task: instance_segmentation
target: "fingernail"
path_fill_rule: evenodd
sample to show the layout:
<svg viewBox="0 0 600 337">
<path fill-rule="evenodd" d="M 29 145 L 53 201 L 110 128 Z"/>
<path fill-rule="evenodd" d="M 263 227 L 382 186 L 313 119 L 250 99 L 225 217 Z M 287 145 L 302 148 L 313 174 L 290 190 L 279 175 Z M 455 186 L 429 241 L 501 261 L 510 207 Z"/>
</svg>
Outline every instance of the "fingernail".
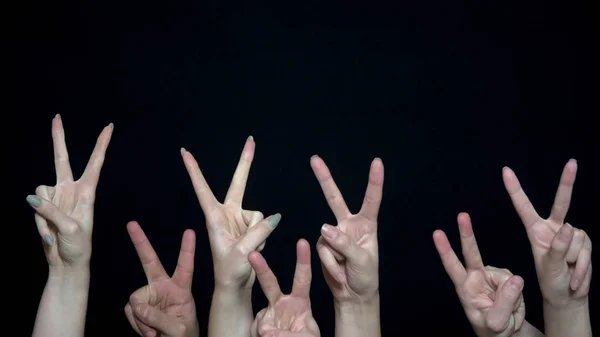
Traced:
<svg viewBox="0 0 600 337">
<path fill-rule="evenodd" d="M 324 236 L 331 239 L 335 239 L 337 235 L 337 231 L 330 225 L 326 224 L 324 226 L 323 224 L 321 231 Z"/>
<path fill-rule="evenodd" d="M 109 123 L 108 127 L 112 129 L 114 129 L 114 125 L 111 121 L 111 123 Z"/>
<path fill-rule="evenodd" d="M 281 219 L 281 215 L 280 213 L 276 213 L 269 218 L 268 222 L 270 226 L 274 229 L 277 227 Z"/>
<path fill-rule="evenodd" d="M 513 278 L 510 285 L 513 289 L 518 290 L 520 290 L 523 285 L 523 282 L 521 278 Z"/>
<path fill-rule="evenodd" d="M 43 238 L 45 242 L 48 246 L 53 246 L 53 241 L 52 237 L 49 234 L 45 234 L 43 237 Z"/>
<path fill-rule="evenodd" d="M 61 117 L 61 115 L 60 114 L 56 114 L 54 118 L 56 119 L 60 119 Z"/>
<path fill-rule="evenodd" d="M 183 147 L 181 147 L 180 151 L 182 155 L 186 152 L 186 149 Z"/>
<path fill-rule="evenodd" d="M 251 134 L 247 139 L 247 140 L 252 141 L 254 140 L 254 138 Z"/>
<path fill-rule="evenodd" d="M 26 200 L 31 206 L 35 207 L 39 207 L 41 204 L 41 199 L 38 197 L 34 195 L 28 195 L 26 199 Z"/>
</svg>

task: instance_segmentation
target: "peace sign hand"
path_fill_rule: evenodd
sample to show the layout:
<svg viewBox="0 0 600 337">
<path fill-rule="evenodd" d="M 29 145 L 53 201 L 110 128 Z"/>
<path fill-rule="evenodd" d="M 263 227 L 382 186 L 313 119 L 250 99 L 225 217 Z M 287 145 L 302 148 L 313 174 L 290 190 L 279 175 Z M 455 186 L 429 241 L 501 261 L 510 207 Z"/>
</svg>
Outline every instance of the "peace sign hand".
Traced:
<svg viewBox="0 0 600 337">
<path fill-rule="evenodd" d="M 182 148 L 182 156 L 201 207 L 205 215 L 209 238 L 213 257 L 215 285 L 235 289 L 251 289 L 254 283 L 255 275 L 248 262 L 247 256 L 250 252 L 263 249 L 266 239 L 277 226 L 281 218 L 281 214 L 276 214 L 264 220 L 261 212 L 242 209 L 242 201 L 255 149 L 255 144 L 253 138 L 249 137 L 246 142 L 239 162 L 226 197 L 224 203 L 219 203 L 212 192 L 192 154 Z"/>
<path fill-rule="evenodd" d="M 521 277 L 512 275 L 509 270 L 503 270 L 492 267 L 484 267 L 473 231 L 469 214 L 462 213 L 457 216 L 465 265 L 464 267 L 454 252 L 444 232 L 440 230 L 436 230 L 433 235 L 434 242 L 445 269 L 455 286 L 458 295 L 467 316 L 477 336 L 482 337 L 506 337 L 511 336 L 521 328 L 525 319 L 525 306 L 522 294 L 524 282 Z"/>
<path fill-rule="evenodd" d="M 137 290 L 131 295 L 128 303 L 125 307 L 125 313 L 133 329 L 144 337 L 199 337 L 199 331 L 194 300 L 191 291 L 194 267 L 194 259 L 196 239 L 194 231 L 190 230 L 185 231 L 182 240 L 181 248 L 176 269 L 172 277 L 167 274 L 151 244 L 137 222 L 130 222 L 127 226 L 128 231 L 139 257 L 148 280 L 148 285 Z"/>
<path fill-rule="evenodd" d="M 321 260 L 325 278 L 337 302 L 355 302 L 366 303 L 378 295 L 379 287 L 377 224 L 377 218 L 382 197 L 384 174 L 383 162 L 377 157 L 371 164 L 367 188 L 362 207 L 359 213 L 353 215 L 349 210 L 324 161 L 319 156 L 312 156 L 311 161 L 311 166 L 330 207 L 338 222 L 337 226 L 323 225 L 320 238 L 317 243 L 318 254 Z"/>
<path fill-rule="evenodd" d="M 35 220 L 39 233 L 45 243 L 44 248 L 49 265 L 54 268 L 88 266 L 91 255 L 91 248 L 95 194 L 106 151 L 112 135 L 113 129 L 112 123 L 105 127 L 100 135 L 84 172 L 80 179 L 74 181 L 69 161 L 61 115 L 56 115 L 52 122 L 52 134 L 57 181 L 55 186 L 38 186 L 35 195 L 29 195 L 26 200 L 36 211 Z"/>
<path fill-rule="evenodd" d="M 285 296 L 281 291 L 276 277 L 261 254 L 257 252 L 251 253 L 248 258 L 250 263 L 257 274 L 258 280 L 269 302 L 269 306 L 259 312 L 251 328 L 251 337 L 320 337 L 320 332 L 318 326 L 312 315 L 310 300 L 310 286 L 312 277 L 310 255 L 310 246 L 306 240 L 300 239 L 297 244 L 297 261 L 292 290 L 291 294 Z"/>
<path fill-rule="evenodd" d="M 525 226 L 533 252 L 538 278 L 543 297 L 549 303 L 556 307 L 563 307 L 570 304 L 584 303 L 589 293 L 592 274 L 591 258 L 592 254 L 592 242 L 588 236 L 583 230 L 574 228 L 569 224 L 565 220 L 570 204 L 572 192 L 577 171 L 577 162 L 572 159 L 565 165 L 550 216 L 547 220 L 540 217 L 526 195 L 513 171 L 507 167 L 503 169 L 503 181 L 515 208 Z"/>
</svg>

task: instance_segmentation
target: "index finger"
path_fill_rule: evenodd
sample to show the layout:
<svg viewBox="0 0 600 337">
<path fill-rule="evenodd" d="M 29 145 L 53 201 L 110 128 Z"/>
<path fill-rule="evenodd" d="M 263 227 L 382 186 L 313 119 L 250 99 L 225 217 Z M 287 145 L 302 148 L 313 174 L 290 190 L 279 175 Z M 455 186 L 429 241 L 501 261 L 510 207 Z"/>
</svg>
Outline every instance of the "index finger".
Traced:
<svg viewBox="0 0 600 337">
<path fill-rule="evenodd" d="M 257 252 L 253 252 L 249 254 L 248 259 L 257 276 L 257 278 L 262 289 L 269 302 L 271 304 L 276 302 L 282 294 L 276 277 L 268 265 L 262 254 Z"/>
<path fill-rule="evenodd" d="M 481 255 L 477 245 L 476 238 L 474 234 L 470 217 L 467 213 L 460 213 L 457 218 L 461 240 L 462 251 L 465 263 L 467 269 L 477 269 L 484 268 Z"/>
<path fill-rule="evenodd" d="M 508 193 L 519 216 L 527 229 L 531 228 L 540 218 L 538 214 L 522 188 L 521 184 L 513 171 L 507 167 L 503 167 L 503 178 L 505 187 Z"/>
<path fill-rule="evenodd" d="M 434 243 L 446 271 L 455 286 L 460 286 L 467 280 L 467 272 L 453 250 L 444 232 L 440 230 L 436 230 L 433 234 Z"/>
<path fill-rule="evenodd" d="M 52 134 L 54 154 L 55 167 L 56 171 L 57 183 L 63 181 L 73 181 L 73 177 L 72 172 L 69 161 L 69 157 L 66 144 L 64 130 L 61 116 L 58 113 L 54 118 L 52 122 Z"/>
<path fill-rule="evenodd" d="M 199 201 L 201 207 L 205 215 L 215 206 L 219 203 L 212 192 L 201 171 L 197 162 L 191 153 L 182 148 L 181 149 L 181 153 L 187 171 L 191 179 L 193 187 Z"/>
<path fill-rule="evenodd" d="M 564 223 L 566 216 L 568 212 L 577 171 L 577 161 L 571 158 L 565 166 L 561 175 L 559 185 L 552 208 L 550 218 L 551 219 L 560 224 Z"/>
<path fill-rule="evenodd" d="M 336 184 L 328 168 L 324 162 L 319 156 L 315 155 L 310 159 L 311 166 L 326 198 L 327 202 L 338 222 L 348 217 L 351 213 L 348 208 L 341 193 Z"/>
<path fill-rule="evenodd" d="M 133 221 L 128 223 L 127 228 L 130 237 L 142 264 L 144 271 L 149 283 L 162 278 L 168 278 L 168 275 L 164 269 L 157 255 L 142 229 L 137 222 Z"/>
<path fill-rule="evenodd" d="M 175 283 L 184 288 L 191 289 L 193 279 L 194 267 L 194 261 L 196 241 L 195 231 L 189 229 L 184 232 L 182 240 L 179 256 L 176 268 L 172 278 Z"/>
<path fill-rule="evenodd" d="M 384 167 L 380 158 L 375 158 L 371 163 L 367 188 L 360 212 L 362 214 L 368 219 L 377 223 L 378 214 L 382 198 L 384 177 Z"/>
<path fill-rule="evenodd" d="M 104 162 L 106 151 L 109 145 L 114 127 L 113 123 L 111 123 L 105 127 L 99 136 L 94 149 L 82 176 L 81 180 L 95 187 L 97 185 L 102 167 Z"/>
<path fill-rule="evenodd" d="M 246 142 L 229 188 L 224 203 L 232 204 L 236 206 L 241 207 L 242 202 L 249 174 L 255 151 L 255 143 L 253 137 L 249 136 Z"/>
<path fill-rule="evenodd" d="M 309 299 L 310 297 L 310 288 L 312 276 L 310 246 L 306 240 L 302 239 L 297 242 L 297 260 L 292 289 L 292 294 L 302 298 Z"/>
</svg>

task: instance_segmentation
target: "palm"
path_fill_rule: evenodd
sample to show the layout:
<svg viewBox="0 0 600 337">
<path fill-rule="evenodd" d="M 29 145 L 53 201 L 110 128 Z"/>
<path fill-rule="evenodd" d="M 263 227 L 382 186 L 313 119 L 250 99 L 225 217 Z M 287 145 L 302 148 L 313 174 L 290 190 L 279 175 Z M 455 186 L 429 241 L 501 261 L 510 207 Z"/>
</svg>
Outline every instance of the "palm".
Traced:
<svg viewBox="0 0 600 337">
<path fill-rule="evenodd" d="M 183 148 L 182 154 L 185 165 L 192 181 L 193 186 L 205 216 L 212 251 L 216 283 L 229 286 L 233 284 L 249 288 L 253 286 L 255 275 L 247 260 L 247 256 L 251 251 L 260 250 L 264 247 L 265 237 L 256 242 L 256 238 L 249 235 L 250 229 L 264 219 L 261 212 L 242 209 L 242 201 L 254 153 L 255 144 L 251 136 L 246 143 L 226 197 L 223 203 L 218 202 L 207 183 L 194 157 Z"/>
<path fill-rule="evenodd" d="M 36 190 L 36 195 L 51 203 L 58 212 L 60 221 L 51 221 L 36 213 L 36 222 L 41 235 L 56 244 L 46 248 L 46 253 L 49 263 L 53 265 L 73 264 L 82 259 L 89 259 L 91 252 L 91 236 L 93 224 L 93 213 L 96 187 L 103 164 L 106 150 L 109 144 L 113 129 L 112 124 L 104 128 L 98 139 L 85 171 L 79 180 L 74 181 L 72 171 L 69 162 L 62 119 L 57 114 L 52 123 L 52 133 L 57 181 L 55 186 L 39 186 Z"/>
<path fill-rule="evenodd" d="M 550 249 L 552 241 L 558 231 L 562 225 L 556 222 L 551 219 L 540 219 L 533 224 L 529 232 L 530 240 L 533 249 L 537 256 L 546 253 Z"/>
<path fill-rule="evenodd" d="M 178 317 L 189 317 L 195 313 L 195 305 L 192 294 L 189 289 L 183 288 L 176 284 L 170 279 L 163 279 L 152 282 L 151 284 L 145 287 L 150 299 L 148 303 L 149 304 L 156 307 L 167 314 Z"/>
<path fill-rule="evenodd" d="M 273 306 L 269 307 L 263 317 L 258 323 L 259 327 L 260 327 L 259 332 L 262 330 L 266 331 L 273 330 L 284 330 L 294 332 L 304 332 L 314 320 L 311 313 L 310 302 L 305 299 L 287 295 L 280 298 Z"/>
</svg>

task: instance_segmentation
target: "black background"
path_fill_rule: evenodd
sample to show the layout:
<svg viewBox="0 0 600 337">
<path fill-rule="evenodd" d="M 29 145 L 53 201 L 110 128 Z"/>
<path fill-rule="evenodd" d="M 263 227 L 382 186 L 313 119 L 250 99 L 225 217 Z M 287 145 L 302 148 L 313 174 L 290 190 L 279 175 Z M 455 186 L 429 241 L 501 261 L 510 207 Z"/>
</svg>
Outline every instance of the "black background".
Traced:
<svg viewBox="0 0 600 337">
<path fill-rule="evenodd" d="M 540 1 L 305 1 L 299 2 L 111 1 L 85 2 L 70 1 L 38 3 L 22 13 L 18 42 L 19 87 L 26 90 L 16 118 L 27 125 L 21 206 L 17 213 L 29 226 L 33 290 L 27 317 L 32 325 L 48 271 L 31 210 L 23 199 L 40 184 L 54 184 L 50 126 L 54 113 L 62 114 L 74 173 L 81 174 L 101 128 L 114 121 L 115 130 L 102 174 L 97 198 L 87 336 L 134 335 L 122 311 L 130 293 L 144 285 L 145 277 L 125 228 L 127 221 L 138 219 L 168 270 L 174 269 L 183 230 L 196 229 L 198 240 L 194 289 L 200 324 L 205 333 L 213 284 L 210 253 L 203 216 L 178 151 L 183 146 L 195 155 L 216 196 L 223 199 L 246 137 L 253 134 L 258 145 L 244 206 L 268 214 L 280 212 L 284 218 L 267 243 L 264 253 L 286 291 L 290 288 L 295 261 L 294 244 L 301 237 L 315 245 L 321 224 L 334 221 L 308 163 L 311 155 L 318 154 L 327 162 L 352 211 L 359 210 L 372 158 L 382 157 L 387 172 L 379 225 L 383 335 L 388 336 L 436 333 L 469 336 L 471 329 L 435 251 L 430 234 L 437 228 L 445 229 L 455 247 L 459 244 L 455 217 L 460 210 L 470 212 L 485 264 L 507 268 L 524 277 L 528 320 L 538 327 L 543 326 L 540 296 L 527 237 L 502 185 L 501 167 L 512 166 L 541 215 L 548 215 L 563 165 L 573 156 L 580 165 L 569 221 L 597 239 L 597 148 L 593 144 L 597 133 L 598 91 L 595 62 L 599 59 L 589 4 L 578 2 L 556 4 Z M 333 305 L 313 248 L 313 310 L 324 337 L 333 335 Z M 257 311 L 267 304 L 257 284 L 253 301 Z"/>
</svg>

